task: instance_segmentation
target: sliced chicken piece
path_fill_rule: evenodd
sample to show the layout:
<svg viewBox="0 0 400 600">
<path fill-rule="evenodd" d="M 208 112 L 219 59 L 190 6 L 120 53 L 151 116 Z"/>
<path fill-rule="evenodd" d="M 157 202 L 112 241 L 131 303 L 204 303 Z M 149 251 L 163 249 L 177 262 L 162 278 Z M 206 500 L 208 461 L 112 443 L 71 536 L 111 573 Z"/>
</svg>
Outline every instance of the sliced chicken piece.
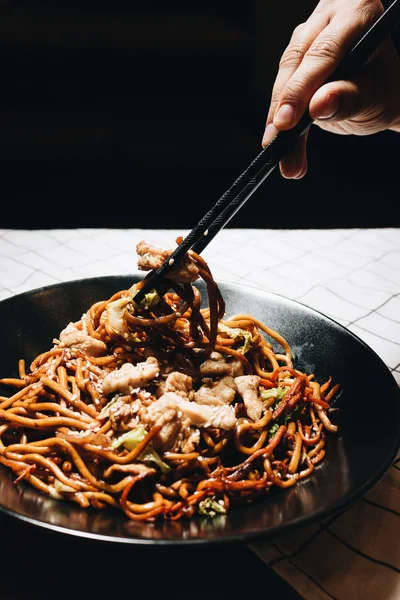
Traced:
<svg viewBox="0 0 400 600">
<path fill-rule="evenodd" d="M 257 421 L 261 418 L 263 410 L 263 405 L 260 397 L 259 396 L 259 377 L 255 375 L 243 375 L 234 379 L 237 386 L 239 394 L 242 398 L 248 415 L 253 421 Z"/>
<path fill-rule="evenodd" d="M 137 426 L 137 414 L 142 405 L 139 399 L 131 401 L 131 396 L 125 396 L 120 398 L 113 403 L 108 410 L 112 428 L 116 431 L 129 431 Z"/>
<path fill-rule="evenodd" d="M 172 402 L 175 401 L 184 417 L 190 420 L 190 424 L 195 427 L 213 427 L 228 430 L 233 429 L 236 423 L 236 417 L 233 407 L 226 405 L 216 406 L 200 405 L 195 402 L 183 399 L 181 396 L 171 392 L 167 392 L 159 400 L 167 398 Z"/>
<path fill-rule="evenodd" d="M 230 366 L 223 356 L 223 355 L 217 352 L 212 352 L 209 359 L 205 360 L 200 366 L 200 371 L 203 376 L 211 377 L 214 376 L 222 376 L 230 374 Z"/>
<path fill-rule="evenodd" d="M 148 357 L 145 362 L 141 362 L 134 365 L 130 363 L 126 363 L 118 369 L 107 374 L 102 381 L 102 388 L 104 393 L 108 394 L 119 391 L 123 393 L 130 393 L 133 389 L 144 386 L 159 374 L 159 364 L 157 359 L 153 357 Z"/>
<path fill-rule="evenodd" d="M 226 405 L 215 407 L 202 407 L 205 408 L 211 408 L 211 413 L 208 422 L 205 426 L 215 428 L 226 430 L 230 430 L 234 428 L 236 424 L 236 416 L 233 407 Z"/>
<path fill-rule="evenodd" d="M 178 439 L 173 451 L 179 451 L 183 453 L 190 453 L 196 450 L 197 447 L 200 442 L 200 431 L 196 428 L 191 427 L 187 426 L 183 432 L 182 439 L 180 439 L 180 435 L 178 435 Z"/>
<path fill-rule="evenodd" d="M 223 355 L 218 352 L 213 352 L 210 356 L 210 358 L 203 362 L 200 366 L 200 371 L 203 376 L 209 377 L 229 375 L 229 376 L 236 377 L 244 374 L 242 362 L 238 360 L 232 360 L 228 361 Z"/>
<path fill-rule="evenodd" d="M 174 452 L 189 453 L 195 450 L 200 441 L 200 433 L 198 429 L 191 426 L 191 421 L 185 417 L 176 400 L 176 394 L 168 394 L 163 397 L 153 402 L 151 406 L 145 411 L 141 411 L 141 421 L 149 427 L 160 426 L 163 427 L 158 434 L 154 437 L 152 442 L 155 449 L 162 453 L 169 450 Z"/>
<path fill-rule="evenodd" d="M 244 366 L 242 361 L 235 359 L 230 361 L 231 371 L 231 373 L 232 377 L 236 377 L 241 376 L 244 374 Z"/>
<path fill-rule="evenodd" d="M 168 257 L 172 254 L 173 250 L 165 250 L 151 245 L 144 241 L 140 241 L 136 246 L 136 250 L 139 257 L 137 265 L 140 270 L 146 271 L 158 269 Z M 180 283 L 190 283 L 196 281 L 198 277 L 199 271 L 194 261 L 187 253 L 180 261 L 179 264 L 172 268 L 166 276 L 173 281 Z"/>
<path fill-rule="evenodd" d="M 65 329 L 60 332 L 59 339 L 59 346 L 64 347 L 75 348 L 91 356 L 96 357 L 106 354 L 107 350 L 107 345 L 100 340 L 91 337 L 88 333 L 85 325 L 83 321 L 74 322 L 69 323 Z"/>
<path fill-rule="evenodd" d="M 150 427 L 158 426 L 162 427 L 160 431 L 153 439 L 153 445 L 156 450 L 163 452 L 173 447 L 177 440 L 178 436 L 182 431 L 183 427 L 183 415 L 175 398 L 180 396 L 166 394 L 151 404 L 145 411 L 141 411 L 141 421 Z"/>
<path fill-rule="evenodd" d="M 165 384 L 164 391 L 167 392 L 173 392 L 185 398 L 187 397 L 192 390 L 193 382 L 191 377 L 185 374 L 178 371 L 172 371 L 167 377 Z"/>
<path fill-rule="evenodd" d="M 142 463 L 132 463 L 128 464 L 114 464 L 108 468 L 108 475 L 115 471 L 126 473 L 137 476 L 138 475 L 143 475 L 141 476 L 150 475 L 154 475 L 156 472 L 156 470 L 147 466 Z"/>
<path fill-rule="evenodd" d="M 217 381 L 210 382 L 210 384 L 203 385 L 195 392 L 194 397 L 195 402 L 202 405 L 228 405 L 232 403 L 238 390 L 237 386 L 233 377 L 229 376 L 226 376 Z"/>
</svg>

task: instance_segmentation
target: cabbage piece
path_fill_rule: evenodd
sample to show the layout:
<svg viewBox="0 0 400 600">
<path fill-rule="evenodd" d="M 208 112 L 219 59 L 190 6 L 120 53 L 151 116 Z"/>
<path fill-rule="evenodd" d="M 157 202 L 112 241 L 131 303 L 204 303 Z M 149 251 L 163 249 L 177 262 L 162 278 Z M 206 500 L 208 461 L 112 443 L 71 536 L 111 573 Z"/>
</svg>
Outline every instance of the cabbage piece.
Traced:
<svg viewBox="0 0 400 600">
<path fill-rule="evenodd" d="M 161 299 L 159 295 L 156 290 L 152 290 L 151 292 L 147 293 L 141 301 L 140 304 L 144 306 L 145 308 L 149 308 L 159 303 Z"/>
<path fill-rule="evenodd" d="M 58 493 L 64 492 L 67 493 L 75 493 L 78 491 L 77 490 L 65 484 L 57 479 L 55 479 L 54 482 L 53 486 Z"/>
<path fill-rule="evenodd" d="M 275 422 L 270 428 L 268 432 L 268 434 L 269 438 L 273 437 L 277 432 L 280 426 L 281 425 L 277 422 Z"/>
<path fill-rule="evenodd" d="M 266 400 L 270 398 L 276 398 L 276 399 L 278 403 L 283 399 L 289 388 L 287 387 L 278 387 L 274 388 L 266 389 L 261 389 L 260 391 L 260 395 L 262 400 Z"/>
<path fill-rule="evenodd" d="M 107 305 L 102 317 L 107 323 L 110 328 L 116 333 L 124 338 L 128 338 L 129 332 L 127 325 L 123 318 L 123 314 L 126 308 L 130 301 L 130 297 L 122 297 L 112 302 Z"/>
<path fill-rule="evenodd" d="M 100 413 L 97 417 L 97 420 L 102 420 L 109 417 L 109 410 L 112 405 L 120 398 L 121 394 L 116 394 L 102 409 Z"/>
<path fill-rule="evenodd" d="M 49 485 L 48 488 L 48 492 L 50 497 L 59 501 L 61 500 L 65 500 L 65 497 L 61 495 L 61 494 L 57 492 L 54 486 Z"/>
<path fill-rule="evenodd" d="M 252 345 L 252 335 L 249 331 L 239 328 L 231 328 L 226 326 L 222 323 L 218 323 L 218 330 L 222 333 L 226 333 L 230 338 L 235 340 L 236 343 L 242 341 L 242 343 L 239 347 L 234 350 L 242 354 L 246 354 L 250 349 Z"/>
<path fill-rule="evenodd" d="M 171 467 L 161 459 L 160 455 L 149 445 L 145 450 L 140 456 L 139 459 L 146 464 L 150 463 L 154 463 L 155 465 L 159 467 L 162 473 L 166 473 L 170 471 Z"/>
<path fill-rule="evenodd" d="M 77 492 L 77 490 L 63 483 L 57 479 L 55 479 L 54 484 L 48 486 L 48 491 L 51 498 L 58 500 L 65 500 L 63 493 L 72 494 Z"/>
<path fill-rule="evenodd" d="M 198 511 L 200 515 L 206 516 L 212 518 L 220 514 L 226 514 L 226 510 L 223 505 L 218 502 L 214 497 L 208 497 L 203 500 L 199 502 L 199 506 Z"/>
<path fill-rule="evenodd" d="M 158 304 L 161 300 L 161 298 L 157 291 L 154 289 L 149 292 L 150 293 L 145 294 L 144 298 L 140 301 L 140 305 L 147 309 Z M 134 284 L 129 291 L 132 302 L 138 290 L 137 288 L 137 284 Z"/>
<path fill-rule="evenodd" d="M 137 447 L 140 442 L 144 439 L 147 434 L 146 428 L 141 424 L 135 428 L 125 433 L 112 442 L 112 446 L 115 450 L 122 445 L 129 451 L 130 451 Z M 170 468 L 168 464 L 164 462 L 154 448 L 149 444 L 142 453 L 138 456 L 138 460 L 146 464 L 153 463 L 157 465 L 163 473 L 170 471 Z"/>
<path fill-rule="evenodd" d="M 112 442 L 112 449 L 118 449 L 122 445 L 129 451 L 133 450 L 143 440 L 147 434 L 146 428 L 141 424 L 135 428 L 123 434 Z"/>
</svg>

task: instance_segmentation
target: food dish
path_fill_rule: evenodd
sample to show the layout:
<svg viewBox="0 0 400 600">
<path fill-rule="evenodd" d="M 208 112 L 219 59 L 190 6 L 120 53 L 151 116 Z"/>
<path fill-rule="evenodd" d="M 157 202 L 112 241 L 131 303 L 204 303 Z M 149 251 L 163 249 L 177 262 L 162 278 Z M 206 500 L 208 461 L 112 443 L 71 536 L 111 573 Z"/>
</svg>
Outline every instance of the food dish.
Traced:
<svg viewBox="0 0 400 600">
<path fill-rule="evenodd" d="M 330 420 L 338 411 L 332 405 L 341 386 L 330 377 L 320 384 L 313 374 L 294 369 L 292 352 L 286 339 L 250 314 L 227 315 L 224 298 L 205 260 L 191 250 L 178 267 L 172 264 L 170 279 L 163 279 L 157 292 L 151 289 L 139 302 L 134 301 L 147 278 L 88 307 L 79 320 L 67 323 L 48 350 L 38 355 L 28 366 L 23 359 L 19 360 L 19 378 L 0 378 L 0 383 L 11 388 L 9 395 L 0 397 L 0 463 L 15 472 L 15 485 L 25 482 L 49 497 L 78 504 L 81 508 L 121 510 L 132 521 L 177 520 L 198 517 L 211 518 L 262 498 L 275 488 L 288 488 L 311 475 L 324 458 L 327 433 L 337 433 L 339 427 Z M 169 253 L 144 242 L 138 243 L 139 267 L 151 274 Z M 195 284 L 200 279 L 206 284 L 206 299 Z"/>
<path fill-rule="evenodd" d="M 14 486 L 8 473 L 1 473 L 0 498 L 3 510 L 41 525 L 91 537 L 103 537 L 117 541 L 170 543 L 246 539 L 263 535 L 323 516 L 343 507 L 364 492 L 383 475 L 398 447 L 398 433 L 395 415 L 399 414 L 398 389 L 391 375 L 377 356 L 359 340 L 343 328 L 311 309 L 272 294 L 221 283 L 221 290 L 227 304 L 227 314 L 241 311 L 245 304 L 247 313 L 253 314 L 286 337 L 294 351 L 296 363 L 308 372 L 314 372 L 323 378 L 332 377 L 343 385 L 343 392 L 338 399 L 341 417 L 340 425 L 341 433 L 335 440 L 329 440 L 326 458 L 313 479 L 284 491 L 270 496 L 266 501 L 238 509 L 211 521 L 194 519 L 191 523 L 170 522 L 159 524 L 127 523 L 112 512 L 93 513 L 43 497 L 33 490 Z M 9 341 L 0 358 L 6 373 L 15 373 L 15 365 L 22 355 L 30 360 L 49 347 L 55 331 L 61 331 L 67 322 L 76 319 L 93 303 L 131 285 L 135 278 L 100 278 L 60 284 L 9 299 L 0 304 L 2 319 L 2 338 Z M 385 397 L 385 406 L 391 414 L 390 421 L 382 423 L 387 433 L 375 447 L 369 445 L 376 429 L 375 402 L 366 395 L 362 399 L 359 390 L 360 381 L 353 374 L 364 372 L 374 372 Z M 14 310 L 18 330 L 24 333 L 24 341 L 6 316 L 9 310 Z M 29 348 L 25 348 L 25 340 L 31 340 Z M 350 357 L 352 368 L 348 368 Z"/>
</svg>

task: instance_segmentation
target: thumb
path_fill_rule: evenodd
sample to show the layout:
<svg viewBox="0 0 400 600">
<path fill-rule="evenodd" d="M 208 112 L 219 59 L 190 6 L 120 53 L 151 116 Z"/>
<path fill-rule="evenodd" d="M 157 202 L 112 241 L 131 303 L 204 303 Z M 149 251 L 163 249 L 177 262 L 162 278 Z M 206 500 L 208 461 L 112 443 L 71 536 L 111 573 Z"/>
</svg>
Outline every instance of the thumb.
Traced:
<svg viewBox="0 0 400 600">
<path fill-rule="evenodd" d="M 343 121 L 357 115 L 362 108 L 362 96 L 359 86 L 353 81 L 336 81 L 324 85 L 315 93 L 310 102 L 309 109 L 310 115 L 313 120 L 318 120 Z"/>
</svg>

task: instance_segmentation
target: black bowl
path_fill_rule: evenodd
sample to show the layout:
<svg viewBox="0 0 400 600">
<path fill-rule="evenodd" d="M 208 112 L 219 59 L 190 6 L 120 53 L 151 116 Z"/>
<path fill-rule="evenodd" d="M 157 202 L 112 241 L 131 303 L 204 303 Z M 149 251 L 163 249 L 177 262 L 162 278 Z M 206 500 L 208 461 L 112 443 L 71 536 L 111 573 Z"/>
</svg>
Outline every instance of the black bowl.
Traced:
<svg viewBox="0 0 400 600">
<path fill-rule="evenodd" d="M 243 312 L 253 315 L 283 335 L 291 345 L 295 366 L 323 381 L 329 377 L 341 384 L 342 389 L 334 404 L 339 408 L 340 434 L 328 436 L 324 461 L 310 477 L 285 490 L 281 490 L 254 504 L 235 509 L 214 519 L 195 518 L 191 521 L 148 523 L 130 521 L 121 513 L 112 509 L 101 511 L 81 509 L 74 504 L 51 499 L 25 484 L 13 485 L 14 476 L 4 467 L 0 467 L 0 510 L 31 524 L 59 532 L 118 543 L 164 545 L 203 544 L 221 542 L 248 541 L 277 534 L 285 530 L 333 515 L 347 507 L 362 496 L 381 479 L 393 461 L 400 446 L 400 392 L 395 380 L 386 366 L 376 353 L 353 333 L 324 315 L 302 304 L 272 293 L 229 283 L 219 283 L 226 302 L 226 315 Z M 0 377 L 17 376 L 18 359 L 24 358 L 28 364 L 40 353 L 50 348 L 53 340 L 68 322 L 76 320 L 96 301 L 107 299 L 117 291 L 129 288 L 140 275 L 91 278 L 52 285 L 14 296 L 0 302 Z M 199 284 L 200 291 L 205 295 L 204 285 Z"/>
</svg>

